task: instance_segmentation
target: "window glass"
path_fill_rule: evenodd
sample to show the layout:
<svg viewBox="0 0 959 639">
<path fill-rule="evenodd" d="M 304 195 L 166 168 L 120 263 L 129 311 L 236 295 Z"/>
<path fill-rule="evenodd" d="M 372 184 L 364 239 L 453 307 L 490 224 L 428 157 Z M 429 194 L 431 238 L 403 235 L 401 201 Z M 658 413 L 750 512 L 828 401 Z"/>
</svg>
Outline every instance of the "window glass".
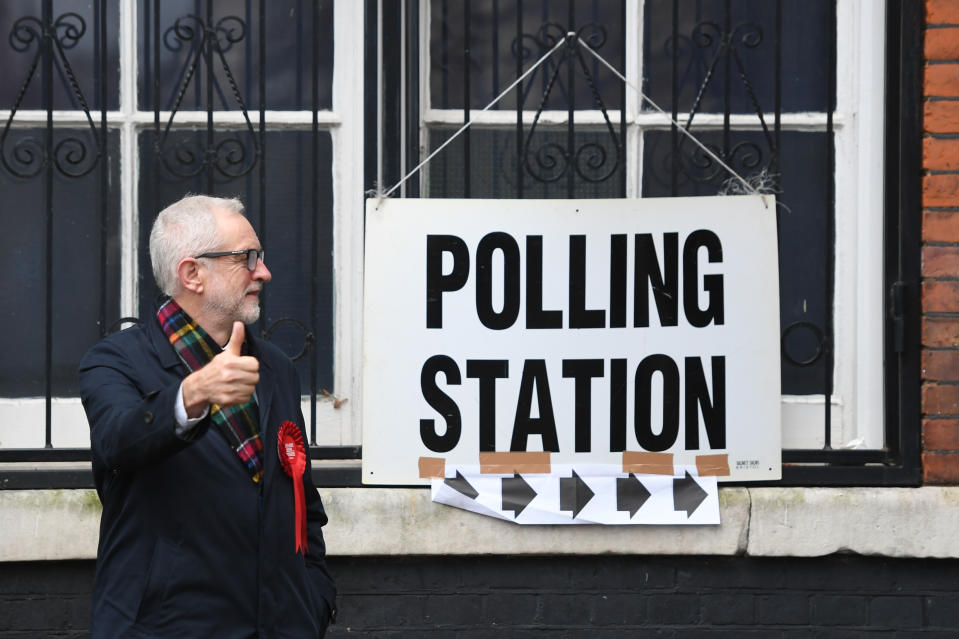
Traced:
<svg viewBox="0 0 959 639">
<path fill-rule="evenodd" d="M 333 56 L 333 0 L 320 0 L 317 16 L 313 11 L 314 3 L 303 0 L 270 0 L 263 3 L 264 18 L 261 25 L 259 0 L 219 0 L 210 4 L 193 0 L 139 0 L 139 109 L 154 109 L 156 84 L 155 57 L 159 51 L 159 110 L 207 110 L 210 94 L 213 110 L 235 110 L 239 108 L 236 91 L 248 110 L 258 110 L 260 106 L 259 90 L 261 79 L 264 84 L 266 108 L 273 110 L 300 110 L 312 108 L 313 46 L 317 47 L 317 72 L 319 109 L 331 108 Z M 205 29 L 215 30 L 216 35 L 213 58 L 207 62 L 203 46 Z M 265 45 L 266 64 L 260 65 L 260 45 Z M 318 21 L 318 32 L 312 36 L 313 19 Z M 208 69 L 211 61 L 214 71 L 211 79 Z M 159 48 L 155 34 L 159 29 Z M 261 42 L 261 28 L 266 42 Z M 212 7 L 212 17 L 206 12 Z"/>
<path fill-rule="evenodd" d="M 615 139 L 608 130 L 578 126 L 575 130 L 571 167 L 566 159 L 568 142 L 566 129 L 540 127 L 530 135 L 529 128 L 524 129 L 524 144 L 529 150 L 524 156 L 522 174 L 523 185 L 522 198 L 605 198 L 622 196 L 625 159 L 617 149 L 617 141 L 621 138 L 617 126 Z M 503 198 L 518 197 L 516 130 L 475 129 L 470 132 L 470 197 Z M 464 138 L 460 136 L 435 157 L 428 166 L 429 197 L 464 197 L 464 177 L 466 173 Z M 457 129 L 436 127 L 430 131 L 431 150 L 442 144 Z"/>
<path fill-rule="evenodd" d="M 0 34 L 3 44 L 0 48 L 0 60 L 4 81 L 0 83 L 0 109 L 45 109 L 43 71 L 45 62 L 43 56 L 38 57 L 42 42 L 43 24 L 53 25 L 59 47 L 51 62 L 53 78 L 50 88 L 54 110 L 80 110 L 101 108 L 100 92 L 101 38 L 97 27 L 101 2 L 105 2 L 107 28 L 106 51 L 106 108 L 114 111 L 119 107 L 118 0 L 62 0 L 52 4 L 53 10 L 50 16 L 43 15 L 42 3 L 37 0 L 4 0 L 0 5 Z"/>
<path fill-rule="evenodd" d="M 645 3 L 644 46 L 644 88 L 653 101 L 666 110 L 672 108 L 674 61 L 675 54 L 678 105 L 681 112 L 688 110 L 700 99 L 696 112 L 725 112 L 727 99 L 732 113 L 756 113 L 753 96 L 764 115 L 775 111 L 776 40 L 781 37 L 781 71 L 783 111 L 825 111 L 827 106 L 829 21 L 836 8 L 834 0 L 786 0 L 782 2 L 782 30 L 776 31 L 776 8 L 780 3 L 763 0 L 649 0 Z M 677 47 L 673 46 L 673 8 L 677 10 Z M 728 35 L 732 56 L 724 55 L 722 44 Z"/>
<path fill-rule="evenodd" d="M 96 145 L 88 130 L 56 129 L 53 138 L 54 148 L 71 149 L 77 161 L 85 148 L 86 161 L 79 163 L 60 153 L 50 166 L 53 174 L 53 191 L 47 190 L 46 169 L 30 175 L 15 176 L 0 168 L 0 191 L 3 195 L 4 233 L 0 233 L 0 266 L 5 274 L 0 280 L 0 306 L 3 310 L 0 334 L 0 396 L 25 397 L 46 395 L 45 377 L 48 268 L 52 284 L 52 391 L 55 396 L 76 395 L 76 369 L 84 351 L 101 337 L 100 315 L 102 306 L 105 325 L 118 320 L 119 260 L 118 191 L 119 178 L 118 147 L 119 136 L 114 130 L 108 137 L 109 163 L 107 181 L 109 190 L 104 201 L 100 192 L 101 168 L 96 159 Z M 28 139 L 42 138 L 43 131 L 13 130 L 9 141 L 15 148 Z M 106 254 L 101 245 L 101 224 L 105 224 Z M 48 232 L 52 234 L 52 251 L 48 249 Z M 48 216 L 48 201 L 53 217 Z"/>
<path fill-rule="evenodd" d="M 516 61 L 520 54 L 524 72 L 571 30 L 575 31 L 594 49 L 620 70 L 624 67 L 624 43 L 623 32 L 625 5 L 622 0 L 592 0 L 587 2 L 568 0 L 535 0 L 522 2 L 522 45 L 517 47 L 517 2 L 508 0 L 470 3 L 468 41 L 465 35 L 464 3 L 460 0 L 433 0 L 430 4 L 430 81 L 431 103 L 434 108 L 463 108 L 465 82 L 469 78 L 470 108 L 483 108 L 516 79 Z M 607 110 L 622 107 L 622 83 L 588 52 L 581 52 L 589 80 L 578 59 L 574 60 L 576 70 L 572 93 L 577 109 L 599 109 L 597 94 Z M 557 52 L 524 81 L 522 107 L 537 111 L 546 95 L 545 108 L 566 110 L 570 93 L 566 59 Z M 504 97 L 495 109 L 516 109 L 516 94 L 515 90 Z M 464 47 L 469 44 L 469 66 L 465 66 Z M 574 25 L 570 29 L 570 14 Z"/>
</svg>

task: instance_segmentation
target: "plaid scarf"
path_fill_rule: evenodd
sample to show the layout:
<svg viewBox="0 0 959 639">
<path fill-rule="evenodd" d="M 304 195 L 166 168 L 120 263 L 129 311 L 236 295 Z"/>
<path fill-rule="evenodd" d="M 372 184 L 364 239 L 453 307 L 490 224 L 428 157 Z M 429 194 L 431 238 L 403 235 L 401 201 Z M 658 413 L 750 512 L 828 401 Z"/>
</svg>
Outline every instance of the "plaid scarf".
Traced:
<svg viewBox="0 0 959 639">
<path fill-rule="evenodd" d="M 255 393 L 246 404 L 220 408 L 216 403 L 210 407 L 210 418 L 247 468 L 254 482 L 258 482 L 262 475 L 262 442 L 259 435 L 258 406 Z M 182 361 L 192 373 L 208 363 L 223 350 L 173 299 L 169 299 L 160 308 L 157 314 L 161 327 Z"/>
</svg>

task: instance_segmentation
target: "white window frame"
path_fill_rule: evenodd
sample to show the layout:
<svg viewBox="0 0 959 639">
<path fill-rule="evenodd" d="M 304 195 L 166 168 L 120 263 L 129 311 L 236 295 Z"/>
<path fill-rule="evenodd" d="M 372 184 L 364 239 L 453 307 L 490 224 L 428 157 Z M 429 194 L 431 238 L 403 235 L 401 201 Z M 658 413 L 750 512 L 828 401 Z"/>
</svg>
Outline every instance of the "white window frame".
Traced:
<svg viewBox="0 0 959 639">
<path fill-rule="evenodd" d="M 845 0 L 836 3 L 837 38 L 836 107 L 832 117 L 835 140 L 835 184 L 834 389 L 831 397 L 832 447 L 880 449 L 884 447 L 883 358 L 883 151 L 885 67 L 885 3 L 868 0 Z M 783 449 L 821 449 L 824 445 L 825 395 L 782 396 Z M 632 88 L 626 87 L 626 167 L 626 197 L 639 197 L 642 182 L 643 132 L 670 129 L 668 116 L 640 109 L 641 99 Z M 431 106 L 429 45 L 431 12 L 428 0 L 420 7 L 420 136 L 421 160 L 429 150 L 429 132 L 432 128 L 462 126 L 463 109 L 438 109 Z M 627 64 L 624 74 L 633 86 L 642 86 L 643 2 L 626 3 L 626 33 L 637 35 L 625 43 Z M 785 112 L 781 114 L 782 131 L 827 131 L 826 112 Z M 516 126 L 515 110 L 482 112 L 478 109 L 470 113 L 473 128 L 500 128 Z M 696 113 L 694 131 L 721 130 L 724 124 L 722 113 Z M 569 116 L 565 110 L 542 111 L 537 125 L 545 129 L 565 127 Z M 734 130 L 762 130 L 756 115 L 735 114 L 729 119 Z M 578 110 L 575 116 L 578 126 L 604 126 L 605 120 L 599 110 Z M 420 173 L 420 193 L 428 193 L 427 172 Z M 525 109 L 522 120 L 528 127 L 537 112 Z M 620 121 L 619 109 L 607 112 L 612 122 Z M 679 114 L 679 124 L 684 124 L 689 114 Z"/>
<path fill-rule="evenodd" d="M 332 146 L 334 310 L 333 397 L 349 400 L 336 409 L 332 398 L 317 397 L 317 443 L 322 446 L 358 444 L 361 440 L 360 424 L 362 289 L 363 221 L 363 151 L 364 3 L 353 0 L 334 0 L 332 108 L 318 113 L 319 130 L 331 133 Z M 119 2 L 119 109 L 107 112 L 107 127 L 120 133 L 120 236 L 121 240 L 120 317 L 138 315 L 137 287 L 139 226 L 138 195 L 139 188 L 138 135 L 154 126 L 154 111 L 137 108 L 139 27 L 136 2 Z M 46 399 L 42 397 L 0 398 L 0 448 L 42 448 L 45 444 L 44 424 Z M 89 447 L 89 429 L 78 397 L 53 397 L 52 402 L 52 442 L 55 447 Z M 311 131 L 313 114 L 308 111 L 265 111 L 266 130 L 279 128 Z M 53 114 L 54 127 L 89 126 L 82 111 L 57 110 Z M 18 110 L 13 125 L 44 127 L 47 119 L 46 110 Z M 206 126 L 207 111 L 177 111 L 174 123 L 176 127 Z M 215 126 L 246 128 L 246 123 L 239 111 L 214 112 Z M 302 400 L 303 412 L 309 422 L 310 397 Z M 0 119 L 5 122 L 11 111 L 0 109 Z M 161 121 L 169 121 L 170 112 L 160 112 Z M 156 212 L 144 212 L 145 218 Z"/>
</svg>

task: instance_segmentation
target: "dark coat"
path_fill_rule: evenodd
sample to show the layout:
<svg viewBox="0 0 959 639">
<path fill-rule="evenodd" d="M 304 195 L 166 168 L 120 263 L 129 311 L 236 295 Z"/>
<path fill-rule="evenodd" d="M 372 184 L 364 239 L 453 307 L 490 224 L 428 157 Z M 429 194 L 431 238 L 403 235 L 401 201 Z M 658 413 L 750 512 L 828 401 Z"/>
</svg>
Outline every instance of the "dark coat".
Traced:
<svg viewBox="0 0 959 639">
<path fill-rule="evenodd" d="M 293 364 L 278 348 L 247 333 L 248 353 L 260 361 L 260 379 L 257 390 L 265 470 L 259 486 L 252 481 L 244 465 L 207 416 L 197 425 L 200 435 L 189 443 L 175 434 L 174 402 L 182 379 L 188 373 L 154 317 L 144 323 L 108 337 L 92 348 L 80 362 L 79 387 L 90 426 L 95 483 L 103 505 L 93 597 L 92 638 L 174 637 L 178 638 L 321 637 L 334 609 L 335 587 L 325 565 L 325 546 L 320 528 L 328 521 L 308 467 L 303 479 L 307 504 L 308 556 L 295 553 L 293 484 L 280 465 L 277 450 L 278 428 L 283 421 L 292 420 L 303 430 L 299 384 Z"/>
</svg>

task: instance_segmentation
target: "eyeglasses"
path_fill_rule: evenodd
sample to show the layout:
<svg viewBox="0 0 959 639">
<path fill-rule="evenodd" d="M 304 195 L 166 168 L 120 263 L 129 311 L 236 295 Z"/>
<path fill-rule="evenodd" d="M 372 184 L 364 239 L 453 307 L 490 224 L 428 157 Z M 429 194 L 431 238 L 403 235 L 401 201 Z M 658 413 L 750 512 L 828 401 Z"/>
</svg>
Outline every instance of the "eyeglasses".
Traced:
<svg viewBox="0 0 959 639">
<path fill-rule="evenodd" d="M 242 250 L 204 253 L 193 257 L 198 258 L 214 258 L 228 256 L 233 256 L 246 255 L 246 267 L 250 272 L 256 269 L 258 260 L 264 260 L 265 253 L 265 249 L 246 249 Z"/>
</svg>

